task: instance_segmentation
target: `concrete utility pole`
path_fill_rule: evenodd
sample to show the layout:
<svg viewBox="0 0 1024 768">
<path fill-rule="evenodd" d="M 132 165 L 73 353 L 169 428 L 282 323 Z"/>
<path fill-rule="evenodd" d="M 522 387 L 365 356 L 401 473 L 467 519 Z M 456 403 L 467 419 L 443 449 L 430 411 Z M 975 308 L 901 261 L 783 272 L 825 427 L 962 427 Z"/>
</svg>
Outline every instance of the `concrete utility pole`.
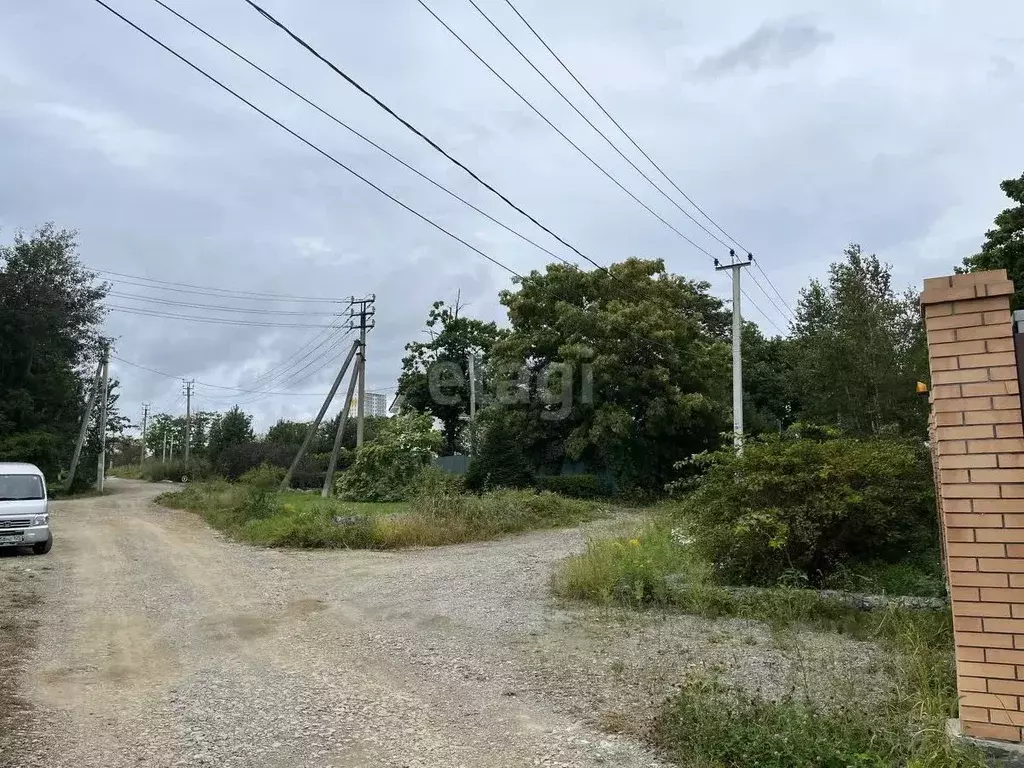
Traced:
<svg viewBox="0 0 1024 768">
<path fill-rule="evenodd" d="M 184 393 L 186 397 L 186 418 L 184 448 L 184 459 L 186 463 L 189 461 L 190 454 L 191 422 L 191 399 L 194 388 L 194 381 L 184 381 Z"/>
<path fill-rule="evenodd" d="M 101 396 L 102 395 L 100 418 L 100 449 L 98 460 L 97 490 L 102 492 L 104 488 L 106 461 L 106 435 L 108 407 L 109 363 L 109 349 L 105 347 L 104 351 Z"/>
<path fill-rule="evenodd" d="M 171 434 L 169 441 L 169 450 L 168 461 L 173 463 L 174 434 Z"/>
<path fill-rule="evenodd" d="M 103 358 L 102 355 L 97 365 L 92 389 L 90 393 L 82 419 L 66 483 L 66 490 L 70 490 L 75 476 L 81 452 L 87 433 L 90 420 L 100 386 L 103 367 Z"/>
<path fill-rule="evenodd" d="M 359 356 L 357 364 L 358 385 L 356 444 L 357 448 L 362 445 L 364 437 L 365 399 L 366 336 L 367 331 L 374 326 L 369 320 L 375 313 L 374 304 L 376 295 L 372 295 L 368 298 L 360 299 L 350 298 L 350 320 L 349 327 L 353 329 L 358 328 L 360 332 L 359 351 Z M 355 324 L 355 319 L 358 315 L 358 325 Z M 358 311 L 355 306 L 359 305 Z"/>
<path fill-rule="evenodd" d="M 475 369 L 475 352 L 470 352 L 468 359 L 468 368 L 470 391 L 470 414 L 470 455 L 473 455 L 476 446 L 475 433 L 475 427 L 474 423 L 476 410 L 476 392 Z"/>
<path fill-rule="evenodd" d="M 741 297 L 741 269 L 750 265 L 754 259 L 750 253 L 746 262 L 737 260 L 735 251 L 730 250 L 731 264 L 721 264 L 715 258 L 715 268 L 719 271 L 731 270 L 732 276 L 732 287 L 733 291 L 732 312 L 733 325 L 732 332 L 733 382 L 734 446 L 737 453 L 742 454 L 744 426 L 743 419 L 743 394 L 741 340 L 742 330 Z"/>
<path fill-rule="evenodd" d="M 325 499 L 331 495 L 333 488 L 333 479 L 337 464 L 337 460 L 343 440 L 344 433 L 352 402 L 354 392 L 358 379 L 358 370 L 354 370 L 352 374 L 342 409 L 339 415 L 339 420 L 331 455 L 321 494 Z"/>
<path fill-rule="evenodd" d="M 148 418 L 150 403 L 143 403 L 143 417 L 142 432 L 140 458 L 140 471 L 144 465 L 146 450 L 146 441 Z"/>
<path fill-rule="evenodd" d="M 306 436 L 284 478 L 280 486 L 281 490 L 287 490 L 290 486 L 291 478 L 317 432 L 325 414 L 329 407 L 359 347 L 359 342 L 355 340 L 334 382 Z"/>
<path fill-rule="evenodd" d="M 166 464 L 167 460 L 168 436 L 165 428 L 163 437 L 162 460 L 161 458 L 162 463 Z"/>
</svg>

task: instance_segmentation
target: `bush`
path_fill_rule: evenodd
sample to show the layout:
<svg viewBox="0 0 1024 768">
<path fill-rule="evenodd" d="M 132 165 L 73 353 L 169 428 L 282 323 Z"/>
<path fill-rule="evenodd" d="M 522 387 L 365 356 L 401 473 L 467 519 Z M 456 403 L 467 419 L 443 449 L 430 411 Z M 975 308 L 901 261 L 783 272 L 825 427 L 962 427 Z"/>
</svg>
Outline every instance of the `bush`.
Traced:
<svg viewBox="0 0 1024 768">
<path fill-rule="evenodd" d="M 205 480 L 211 476 L 210 467 L 203 459 L 190 459 L 187 463 L 182 459 L 177 459 L 173 461 L 163 462 L 154 461 L 146 463 L 141 472 L 142 479 L 152 482 L 160 482 L 166 480 L 180 482 L 183 477 L 187 477 L 189 482 L 195 482 Z"/>
<path fill-rule="evenodd" d="M 419 473 L 410 488 L 415 496 L 429 496 L 460 495 L 465 492 L 465 478 L 461 475 L 447 472 L 440 467 L 428 466 Z"/>
<path fill-rule="evenodd" d="M 898 562 L 921 550 L 934 547 L 937 536 L 932 477 L 927 454 L 921 446 L 895 440 L 879 439 L 864 440 L 842 437 L 821 440 L 782 435 L 747 442 L 742 457 L 729 450 L 698 456 L 693 462 L 705 472 L 683 501 L 682 509 L 691 521 L 699 552 L 716 564 L 727 581 L 748 584 L 772 584 L 793 570 L 810 584 L 820 584 L 844 564 L 870 561 Z"/>
<path fill-rule="evenodd" d="M 243 484 L 252 486 L 259 489 L 270 490 L 277 489 L 281 484 L 284 479 L 286 472 L 284 469 L 264 463 L 257 467 L 249 470 L 239 478 L 239 482 Z"/>
<path fill-rule="evenodd" d="M 526 453 L 525 446 L 534 442 L 535 438 L 530 431 L 536 427 L 517 408 L 487 408 L 479 418 L 477 454 L 472 457 L 466 475 L 466 487 L 475 492 L 497 488 L 524 488 L 534 486 L 535 464 Z"/>
<path fill-rule="evenodd" d="M 382 502 L 406 500 L 411 494 L 418 476 L 431 461 L 442 440 L 441 435 L 433 430 L 430 416 L 420 414 L 408 414 L 394 417 L 381 426 L 377 439 L 371 443 L 365 443 L 356 450 L 355 457 L 349 469 L 342 474 L 336 485 L 340 497 L 351 501 Z"/>
<path fill-rule="evenodd" d="M 562 475 L 540 476 L 536 477 L 536 487 L 541 490 L 545 490 L 571 498 L 586 499 L 594 499 L 605 498 L 611 495 L 611 487 L 594 474 L 577 474 L 575 475 Z"/>
</svg>

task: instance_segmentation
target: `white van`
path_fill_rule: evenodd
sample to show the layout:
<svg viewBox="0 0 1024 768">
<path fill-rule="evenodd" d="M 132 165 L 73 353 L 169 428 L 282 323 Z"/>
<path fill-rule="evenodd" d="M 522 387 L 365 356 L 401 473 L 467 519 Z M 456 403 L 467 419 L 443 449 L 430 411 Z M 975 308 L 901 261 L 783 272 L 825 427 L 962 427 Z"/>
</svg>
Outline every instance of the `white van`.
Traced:
<svg viewBox="0 0 1024 768">
<path fill-rule="evenodd" d="M 31 547 L 36 555 L 45 555 L 51 550 L 53 538 L 49 525 L 48 502 L 45 478 L 41 470 L 32 464 L 22 463 L 0 463 L 0 547 Z"/>
</svg>

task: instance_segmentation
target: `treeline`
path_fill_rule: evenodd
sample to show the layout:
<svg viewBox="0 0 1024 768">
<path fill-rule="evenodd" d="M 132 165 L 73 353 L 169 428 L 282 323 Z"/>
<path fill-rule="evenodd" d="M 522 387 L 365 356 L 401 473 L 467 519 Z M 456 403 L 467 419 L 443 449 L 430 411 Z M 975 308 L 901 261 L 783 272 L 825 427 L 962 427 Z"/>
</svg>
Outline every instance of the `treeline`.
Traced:
<svg viewBox="0 0 1024 768">
<path fill-rule="evenodd" d="M 409 343 L 398 389 L 404 408 L 431 414 L 440 422 L 448 453 L 472 453 L 469 485 L 527 486 L 546 476 L 584 471 L 627 493 L 660 493 L 676 476 L 675 465 L 691 455 L 718 448 L 731 430 L 731 310 L 702 283 L 669 273 L 661 260 L 631 259 L 604 269 L 585 272 L 557 264 L 514 281 L 518 289 L 503 291 L 498 298 L 509 314 L 507 329 L 468 318 L 460 306 L 435 303 L 426 322 L 431 341 Z M 743 351 L 746 430 L 751 434 L 780 433 L 798 421 L 834 427 L 849 435 L 925 437 L 928 402 L 915 393 L 915 382 L 927 379 L 927 349 L 914 291 L 893 286 L 890 268 L 852 244 L 821 281 L 812 281 L 801 291 L 788 336 L 767 337 L 752 321 L 743 326 Z M 473 357 L 478 415 L 470 421 L 469 356 Z"/>
</svg>

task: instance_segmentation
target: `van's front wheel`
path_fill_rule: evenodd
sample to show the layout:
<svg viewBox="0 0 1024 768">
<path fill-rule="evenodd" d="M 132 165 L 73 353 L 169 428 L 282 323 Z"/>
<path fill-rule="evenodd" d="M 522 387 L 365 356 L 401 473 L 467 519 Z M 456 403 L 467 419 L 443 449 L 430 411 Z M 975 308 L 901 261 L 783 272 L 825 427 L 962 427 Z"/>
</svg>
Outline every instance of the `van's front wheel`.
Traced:
<svg viewBox="0 0 1024 768">
<path fill-rule="evenodd" d="M 53 542 L 52 535 L 44 542 L 42 542 L 32 545 L 32 550 L 35 555 L 44 555 L 50 552 Z"/>
</svg>

